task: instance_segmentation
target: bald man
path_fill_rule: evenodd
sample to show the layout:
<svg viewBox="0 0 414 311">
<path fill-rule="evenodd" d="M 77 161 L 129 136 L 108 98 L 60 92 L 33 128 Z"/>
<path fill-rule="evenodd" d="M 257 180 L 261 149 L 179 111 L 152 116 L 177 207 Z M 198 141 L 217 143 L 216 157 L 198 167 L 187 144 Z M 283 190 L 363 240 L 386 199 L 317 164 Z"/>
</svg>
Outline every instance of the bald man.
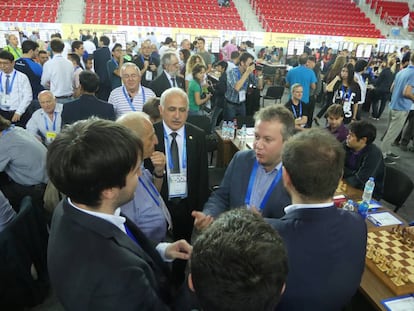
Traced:
<svg viewBox="0 0 414 311">
<path fill-rule="evenodd" d="M 18 48 L 19 41 L 18 37 L 16 35 L 12 34 L 10 34 L 8 38 L 8 40 L 9 44 L 5 47 L 2 49 L 9 52 L 13 55 L 15 61 L 16 60 L 23 56 L 22 50 L 19 46 Z"/>
<path fill-rule="evenodd" d="M 131 112 L 123 115 L 116 121 L 131 130 L 143 141 L 143 159 L 149 159 L 155 168 L 153 174 L 142 165 L 142 174 L 138 179 L 138 183 L 135 192 L 134 199 L 121 207 L 122 213 L 132 220 L 149 239 L 158 242 L 164 241 L 167 231 L 167 225 L 171 228 L 171 217 L 159 192 L 162 186 L 165 169 L 166 158 L 162 152 L 154 151 L 154 146 L 159 143 L 151 122 L 149 116 L 142 112 Z"/>
<path fill-rule="evenodd" d="M 54 94 L 50 91 L 46 90 L 39 93 L 38 98 L 39 103 L 41 108 L 34 112 L 28 122 L 26 126 L 27 130 L 32 133 L 41 141 L 46 145 L 48 145 L 54 140 L 56 136 L 61 130 L 62 120 L 61 116 L 63 108 L 63 104 L 57 103 Z"/>
</svg>

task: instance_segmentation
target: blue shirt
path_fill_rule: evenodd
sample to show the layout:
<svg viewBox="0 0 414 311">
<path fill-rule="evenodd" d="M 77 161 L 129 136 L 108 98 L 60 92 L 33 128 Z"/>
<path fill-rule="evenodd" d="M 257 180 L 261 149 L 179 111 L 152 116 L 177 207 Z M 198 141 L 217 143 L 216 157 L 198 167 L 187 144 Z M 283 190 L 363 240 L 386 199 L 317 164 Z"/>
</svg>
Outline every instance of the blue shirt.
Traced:
<svg viewBox="0 0 414 311">
<path fill-rule="evenodd" d="M 142 175 L 139 177 L 146 186 L 145 188 L 139 180 L 136 189 L 134 199 L 121 207 L 121 212 L 137 225 L 136 226 L 151 240 L 155 242 L 159 242 L 165 239 L 167 228 L 167 222 L 161 207 L 157 205 L 153 198 L 147 190 L 152 191 L 157 190 L 151 186 L 152 182 L 152 174 L 146 169 L 142 168 Z M 156 193 L 152 193 L 156 198 L 160 204 L 165 204 L 162 199 L 158 191 Z"/>
<path fill-rule="evenodd" d="M 396 78 L 395 76 L 394 86 L 391 99 L 390 105 L 390 109 L 400 111 L 409 111 L 413 102 L 412 100 L 408 98 L 403 95 L 404 89 L 409 85 L 414 88 L 414 66 L 411 65 L 397 73 Z"/>
<path fill-rule="evenodd" d="M 229 101 L 233 103 L 240 103 L 239 98 L 239 92 L 240 91 L 243 90 L 247 93 L 247 89 L 250 84 L 256 85 L 257 84 L 257 80 L 255 76 L 251 73 L 240 90 L 238 91 L 234 90 L 235 85 L 241 78 L 243 74 L 241 74 L 239 68 L 235 67 L 227 73 L 227 89 L 225 94 L 225 98 Z"/>
<path fill-rule="evenodd" d="M 286 82 L 291 86 L 296 83 L 299 83 L 303 88 L 303 95 L 301 100 L 306 104 L 310 103 L 309 102 L 310 88 L 312 83 L 316 83 L 317 81 L 316 75 L 315 75 L 314 71 L 302 65 L 296 67 L 289 70 L 286 76 Z"/>
<path fill-rule="evenodd" d="M 257 208 L 259 208 L 269 188 L 276 176 L 278 171 L 282 168 L 282 163 L 279 163 L 274 169 L 267 173 L 265 169 L 262 165 L 259 165 L 257 171 L 255 180 L 253 185 L 252 194 L 250 205 L 254 206 Z M 281 180 L 278 182 L 282 182 Z"/>
</svg>

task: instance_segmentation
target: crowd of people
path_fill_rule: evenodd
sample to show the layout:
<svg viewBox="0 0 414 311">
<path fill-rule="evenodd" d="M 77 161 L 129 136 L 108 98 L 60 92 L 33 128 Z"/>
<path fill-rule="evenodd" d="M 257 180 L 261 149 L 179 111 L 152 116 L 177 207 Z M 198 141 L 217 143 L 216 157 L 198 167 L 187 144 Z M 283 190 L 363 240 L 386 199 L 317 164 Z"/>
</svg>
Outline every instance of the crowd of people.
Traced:
<svg viewBox="0 0 414 311">
<path fill-rule="evenodd" d="M 266 85 L 262 69 L 255 61 L 259 58 L 251 42 L 238 47 L 232 39 L 223 44 L 221 59 L 215 62 L 202 37 L 192 43 L 185 38 L 178 49 L 168 36 L 158 50 L 150 38 L 142 39 L 137 50 L 131 45 L 124 54 L 122 45 L 104 36 L 97 38 L 98 48 L 86 51 L 87 41 L 94 42 L 95 37 L 81 33 L 81 38 L 72 42 L 69 53 L 65 54 L 66 45 L 57 34 L 50 42 L 47 61 L 41 63 L 38 43 L 28 38 L 18 47 L 12 34 L 8 44 L 0 53 L 0 230 L 4 230 L 17 217 L 23 197 L 31 196 L 34 208 L 43 210 L 44 200 L 53 193 L 65 198 L 53 202 L 40 225 L 50 226 L 47 261 L 51 287 L 66 310 L 197 310 L 340 310 L 348 304 L 359 286 L 364 269 L 367 229 L 364 221 L 359 215 L 335 207 L 332 199 L 340 179 L 361 190 L 370 176 L 375 178 L 374 198 L 381 199 L 384 181 L 384 164 L 392 164 L 397 156 L 389 151 L 408 118 L 401 140 L 401 149 L 405 151 L 413 135 L 411 110 L 414 98 L 414 54 L 406 50 L 400 62 L 394 54 L 383 60 L 371 76 L 369 63 L 343 51 L 337 56 L 325 44 L 315 53 L 308 48 L 297 60 L 297 65 L 288 71 L 283 86 L 289 90 L 289 100 L 284 104 L 267 105 L 254 113 L 254 148 L 236 153 L 226 170 L 219 188 L 211 193 L 209 188 L 206 132 L 186 121 L 189 116 L 211 116 L 211 132 L 222 118 L 228 120 L 246 116 L 246 102 L 252 87 L 263 89 Z M 376 136 L 375 120 L 379 118 L 391 93 L 390 123 L 380 148 L 373 144 Z M 370 97 L 373 109 L 371 121 L 361 120 L 361 112 Z M 313 116 L 318 97 L 323 103 L 322 113 Z M 214 84 L 208 82 L 207 73 L 220 73 Z M 318 128 L 324 117 L 327 128 Z"/>
</svg>

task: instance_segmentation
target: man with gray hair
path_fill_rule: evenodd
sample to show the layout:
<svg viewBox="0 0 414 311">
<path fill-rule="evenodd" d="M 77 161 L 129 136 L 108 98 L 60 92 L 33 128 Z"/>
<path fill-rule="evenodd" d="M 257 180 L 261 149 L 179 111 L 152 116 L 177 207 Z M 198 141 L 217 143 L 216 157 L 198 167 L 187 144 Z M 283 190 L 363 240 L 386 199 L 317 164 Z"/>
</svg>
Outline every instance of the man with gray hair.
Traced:
<svg viewBox="0 0 414 311">
<path fill-rule="evenodd" d="M 153 125 L 159 142 L 154 149 L 166 154 L 166 168 L 163 174 L 163 182 L 161 190 L 161 194 L 171 214 L 173 226 L 173 234 L 174 240 L 185 239 L 190 242 L 194 222 L 191 213 L 194 209 L 200 211 L 208 197 L 208 166 L 205 135 L 204 131 L 186 122 L 188 114 L 189 104 L 187 94 L 179 88 L 170 88 L 163 93 L 160 100 L 160 112 L 163 120 Z M 174 262 L 173 269 L 173 274 L 176 284 L 180 284 L 184 279 L 185 262 L 178 263 Z M 152 170 L 152 164 L 148 168 Z"/>
<path fill-rule="evenodd" d="M 177 76 L 179 72 L 180 67 L 179 66 L 179 61 L 175 53 L 167 52 L 162 56 L 161 60 L 161 64 L 163 68 L 163 72 L 153 81 L 151 82 L 150 87 L 159 98 L 164 91 L 170 88 L 174 87 L 178 87 L 184 90 L 184 81 L 181 77 Z"/>
<path fill-rule="evenodd" d="M 215 217 L 230 209 L 245 206 L 250 209 L 260 212 L 264 217 L 279 218 L 284 215 L 283 208 L 291 203 L 290 198 L 281 181 L 282 169 L 281 155 L 284 144 L 294 132 L 295 125 L 293 114 L 285 107 L 278 105 L 272 105 L 258 111 L 255 115 L 255 132 L 254 149 L 241 151 L 235 154 L 226 171 L 219 188 L 211 195 L 202 212 L 192 212 L 195 219 L 195 224 L 196 229 L 202 229 L 209 225 Z"/>
<path fill-rule="evenodd" d="M 117 117 L 118 117 L 128 112 L 135 111 L 142 111 L 143 106 L 146 101 L 152 97 L 156 97 L 152 90 L 141 85 L 141 73 L 138 67 L 133 63 L 128 62 L 123 64 L 120 71 L 122 82 L 123 85 L 112 90 L 109 97 L 108 102 L 114 106 L 115 113 Z"/>
<path fill-rule="evenodd" d="M 155 242 L 160 242 L 165 239 L 167 230 L 167 224 L 171 229 L 171 217 L 159 192 L 162 188 L 165 166 L 165 156 L 162 152 L 154 150 L 154 146 L 159 143 L 152 124 L 148 115 L 143 112 L 130 112 L 121 116 L 116 122 L 121 124 L 133 131 L 143 141 L 143 160 L 148 159 L 152 164 L 154 168 L 152 173 L 148 170 L 144 168 L 142 163 L 141 172 L 141 176 L 138 177 L 138 182 L 133 200 L 121 206 L 122 213 L 131 219 L 149 239 Z"/>
</svg>

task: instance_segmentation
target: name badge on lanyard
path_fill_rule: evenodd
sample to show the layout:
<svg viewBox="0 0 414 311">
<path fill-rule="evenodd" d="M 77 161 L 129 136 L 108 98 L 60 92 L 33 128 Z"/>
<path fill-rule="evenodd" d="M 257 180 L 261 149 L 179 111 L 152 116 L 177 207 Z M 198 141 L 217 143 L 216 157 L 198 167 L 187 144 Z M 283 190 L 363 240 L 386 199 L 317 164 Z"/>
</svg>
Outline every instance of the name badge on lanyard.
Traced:
<svg viewBox="0 0 414 311">
<path fill-rule="evenodd" d="M 16 75 L 16 70 L 6 91 L 5 89 L 4 91 L 2 77 L 3 79 L 3 73 L 0 73 L 0 106 L 2 110 L 9 111 L 10 109 L 10 101 L 11 99 L 10 94 L 12 90 L 14 82 Z"/>
<path fill-rule="evenodd" d="M 247 85 L 247 81 L 245 81 L 243 85 L 242 89 L 239 90 L 239 102 L 241 103 L 246 101 L 246 93 Z M 239 69 L 237 67 L 236 70 L 239 81 L 241 78 L 241 73 Z"/>
<path fill-rule="evenodd" d="M 146 71 L 145 78 L 147 81 L 152 81 L 153 74 L 149 69 L 149 67 Z"/>
<path fill-rule="evenodd" d="M 171 150 L 171 141 L 164 128 L 164 138 L 166 150 L 168 154 L 168 180 L 169 198 L 185 197 L 187 194 L 187 165 L 186 142 L 186 133 L 184 127 L 183 145 L 182 160 L 180 164 L 180 173 L 171 173 L 174 166 L 172 159 Z"/>
<path fill-rule="evenodd" d="M 49 129 L 48 121 L 46 116 L 44 116 L 44 119 L 46 131 L 45 140 L 46 140 L 46 144 L 50 144 L 56 137 L 57 136 L 56 129 L 57 112 L 54 112 L 54 118 L 52 128 L 52 130 Z"/>
</svg>

